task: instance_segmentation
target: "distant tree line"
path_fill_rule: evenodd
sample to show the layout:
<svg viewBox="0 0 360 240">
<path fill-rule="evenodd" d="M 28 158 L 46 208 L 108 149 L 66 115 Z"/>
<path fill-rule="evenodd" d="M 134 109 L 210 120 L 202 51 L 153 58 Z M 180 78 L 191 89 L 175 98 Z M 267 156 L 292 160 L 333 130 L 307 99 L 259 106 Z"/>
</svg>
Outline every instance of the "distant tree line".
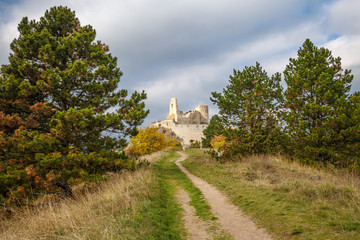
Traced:
<svg viewBox="0 0 360 240">
<path fill-rule="evenodd" d="M 350 93 L 351 84 L 353 77 L 350 70 L 343 69 L 340 58 L 334 58 L 330 50 L 316 47 L 308 38 L 297 52 L 297 58 L 290 58 L 283 75 L 286 86 L 282 87 L 280 73 L 269 76 L 257 62 L 255 66 L 246 67 L 241 71 L 234 70 L 234 74 L 230 76 L 229 83 L 220 93 L 216 92 L 212 93 L 211 101 L 219 108 L 219 114 L 212 117 L 209 126 L 204 132 L 205 138 L 203 143 L 208 147 L 212 138 L 221 135 L 225 137 L 225 143 L 218 149 L 224 158 L 230 159 L 235 156 L 240 156 L 250 154 L 269 154 L 280 153 L 307 163 L 314 163 L 331 164 L 337 167 L 345 167 L 360 170 L 360 92 Z"/>
</svg>

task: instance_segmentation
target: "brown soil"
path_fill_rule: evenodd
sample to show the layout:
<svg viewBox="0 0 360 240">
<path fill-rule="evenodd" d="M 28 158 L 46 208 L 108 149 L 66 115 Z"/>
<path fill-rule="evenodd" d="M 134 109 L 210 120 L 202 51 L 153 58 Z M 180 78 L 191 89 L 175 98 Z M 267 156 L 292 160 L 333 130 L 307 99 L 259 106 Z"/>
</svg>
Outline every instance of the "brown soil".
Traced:
<svg viewBox="0 0 360 240">
<path fill-rule="evenodd" d="M 177 193 L 177 198 L 182 207 L 184 211 L 183 218 L 185 226 L 186 229 L 189 234 L 188 239 L 195 240 L 201 240 L 210 239 L 206 230 L 207 228 L 207 224 L 198 217 L 195 214 L 195 209 L 194 207 L 189 205 L 190 198 L 187 192 L 183 189 L 179 189 Z"/>
<path fill-rule="evenodd" d="M 214 187 L 202 179 L 192 174 L 185 168 L 179 163 L 186 159 L 186 154 L 182 152 L 177 152 L 182 156 L 176 161 L 176 165 L 191 179 L 193 183 L 203 194 L 205 198 L 211 207 L 213 213 L 218 219 L 218 221 L 223 229 L 228 231 L 235 239 L 264 240 L 270 240 L 271 238 L 263 229 L 258 229 L 255 225 L 253 221 L 242 213 L 240 209 L 231 203 L 228 198 Z"/>
</svg>

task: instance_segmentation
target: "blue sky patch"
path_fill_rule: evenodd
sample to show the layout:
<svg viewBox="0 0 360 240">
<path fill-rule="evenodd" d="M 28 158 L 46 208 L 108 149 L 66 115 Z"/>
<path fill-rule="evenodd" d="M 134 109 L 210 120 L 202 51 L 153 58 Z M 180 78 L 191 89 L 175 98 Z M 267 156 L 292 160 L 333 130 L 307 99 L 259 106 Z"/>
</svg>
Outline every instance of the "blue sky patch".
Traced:
<svg viewBox="0 0 360 240">
<path fill-rule="evenodd" d="M 328 37 L 328 41 L 331 41 L 336 39 L 342 36 L 343 35 L 337 34 L 332 34 Z"/>
</svg>

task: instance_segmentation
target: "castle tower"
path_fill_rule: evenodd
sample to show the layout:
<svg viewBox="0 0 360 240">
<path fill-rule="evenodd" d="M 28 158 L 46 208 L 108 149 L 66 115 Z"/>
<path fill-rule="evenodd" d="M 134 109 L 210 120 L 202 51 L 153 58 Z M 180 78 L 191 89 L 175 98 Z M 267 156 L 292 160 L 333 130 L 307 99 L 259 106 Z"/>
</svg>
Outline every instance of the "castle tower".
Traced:
<svg viewBox="0 0 360 240">
<path fill-rule="evenodd" d="M 176 98 L 173 98 L 170 100 L 169 113 L 166 120 L 175 120 L 175 122 L 178 122 L 179 114 L 180 116 L 180 111 L 178 107 L 177 100 Z"/>
<path fill-rule="evenodd" d="M 199 105 L 199 106 L 194 109 L 198 111 L 199 111 L 204 118 L 205 118 L 207 123 L 209 122 L 209 118 L 208 107 L 207 105 Z"/>
<path fill-rule="evenodd" d="M 187 111 L 185 113 L 179 110 L 177 100 L 176 98 L 171 98 L 169 106 L 169 113 L 166 120 L 156 122 L 152 123 L 152 126 L 159 127 L 170 130 L 175 134 L 185 148 L 190 146 L 195 140 L 201 142 L 204 137 L 203 131 L 208 126 L 209 122 L 209 112 L 208 106 L 204 105 L 199 105 L 193 110 Z"/>
</svg>

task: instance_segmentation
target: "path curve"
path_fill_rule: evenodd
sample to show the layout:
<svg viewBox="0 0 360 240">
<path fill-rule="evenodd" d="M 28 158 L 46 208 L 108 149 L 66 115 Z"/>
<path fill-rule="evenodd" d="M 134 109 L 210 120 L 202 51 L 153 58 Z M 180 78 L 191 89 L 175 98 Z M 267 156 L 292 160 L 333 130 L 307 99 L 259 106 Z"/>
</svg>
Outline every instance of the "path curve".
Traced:
<svg viewBox="0 0 360 240">
<path fill-rule="evenodd" d="M 182 166 L 180 162 L 186 159 L 187 155 L 182 152 L 177 152 L 181 157 L 176 161 L 176 165 L 190 178 L 193 183 L 203 194 L 205 198 L 208 202 L 214 214 L 217 218 L 222 228 L 226 230 L 233 236 L 235 240 L 239 239 L 264 240 L 269 240 L 272 238 L 264 231 L 266 230 L 257 228 L 250 218 L 249 218 L 242 213 L 240 209 L 231 203 L 228 198 L 214 187 L 202 179 L 190 173 L 186 168 Z"/>
</svg>

